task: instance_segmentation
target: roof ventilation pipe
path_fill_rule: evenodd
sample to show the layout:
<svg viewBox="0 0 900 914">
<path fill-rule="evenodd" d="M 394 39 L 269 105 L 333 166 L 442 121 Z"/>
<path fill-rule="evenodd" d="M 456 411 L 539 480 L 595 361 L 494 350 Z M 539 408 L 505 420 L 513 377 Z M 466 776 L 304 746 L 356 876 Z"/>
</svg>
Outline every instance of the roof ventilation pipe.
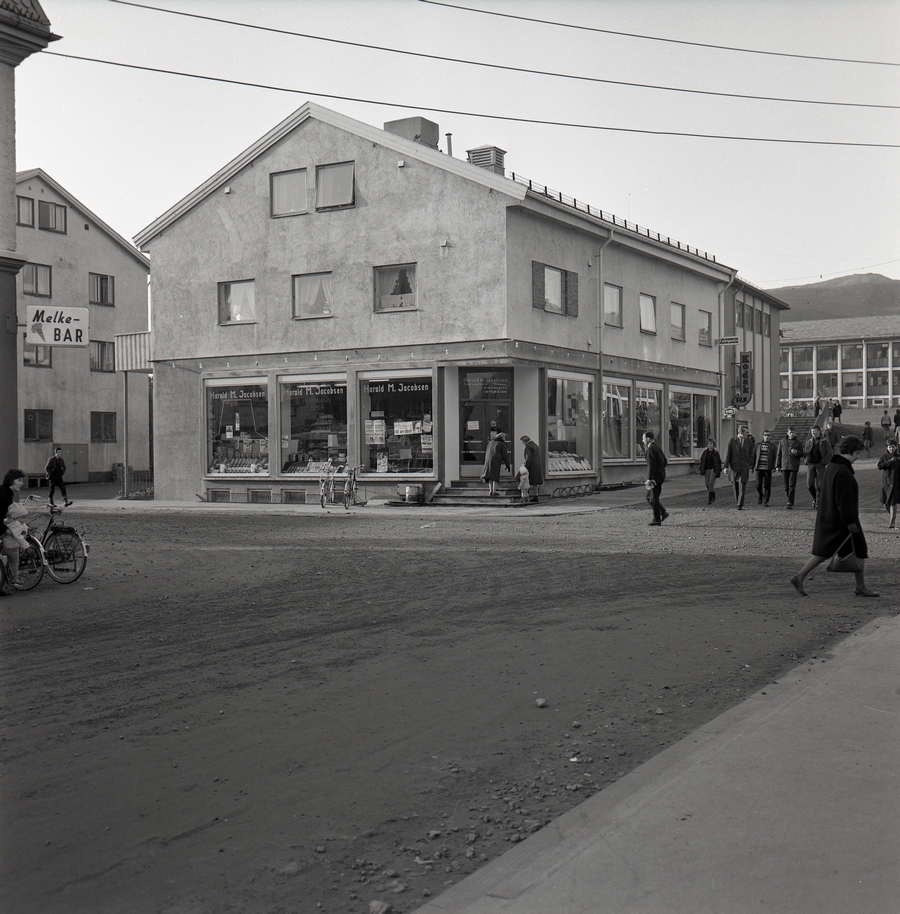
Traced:
<svg viewBox="0 0 900 914">
<path fill-rule="evenodd" d="M 468 162 L 479 167 L 482 167 L 504 177 L 505 173 L 504 159 L 506 151 L 494 146 L 485 146 L 467 151 Z"/>
</svg>

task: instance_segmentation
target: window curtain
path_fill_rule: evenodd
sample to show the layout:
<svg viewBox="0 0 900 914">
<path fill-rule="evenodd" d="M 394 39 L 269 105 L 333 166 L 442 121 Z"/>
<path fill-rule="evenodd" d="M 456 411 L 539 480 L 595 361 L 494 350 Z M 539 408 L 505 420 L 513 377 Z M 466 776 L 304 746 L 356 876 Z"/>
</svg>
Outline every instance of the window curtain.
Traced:
<svg viewBox="0 0 900 914">
<path fill-rule="evenodd" d="M 379 308 L 384 309 L 394 309 L 416 307 L 416 283 L 414 266 L 379 270 L 377 287 Z"/>
<path fill-rule="evenodd" d="M 294 277 L 295 314 L 296 317 L 330 315 L 332 311 L 332 278 L 331 273 L 325 274 L 312 274 Z"/>
<path fill-rule="evenodd" d="M 254 286 L 253 282 L 230 283 L 225 289 L 226 320 L 235 322 L 244 321 L 251 321 L 255 318 Z"/>
</svg>

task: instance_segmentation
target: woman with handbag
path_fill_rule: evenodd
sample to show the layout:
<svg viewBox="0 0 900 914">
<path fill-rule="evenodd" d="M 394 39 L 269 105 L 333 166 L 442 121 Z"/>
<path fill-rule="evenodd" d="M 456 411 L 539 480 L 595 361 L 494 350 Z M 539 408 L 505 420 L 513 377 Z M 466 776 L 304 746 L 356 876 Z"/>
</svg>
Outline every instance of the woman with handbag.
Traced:
<svg viewBox="0 0 900 914">
<path fill-rule="evenodd" d="M 813 568 L 832 559 L 829 570 L 852 572 L 856 581 L 855 595 L 863 597 L 879 597 L 878 593 L 868 589 L 865 580 L 865 560 L 868 556 L 866 541 L 859 520 L 859 489 L 852 466 L 853 462 L 866 453 L 864 441 L 856 436 L 847 436 L 839 444 L 838 451 L 826 465 L 821 484 L 811 556 L 801 570 L 791 578 L 791 584 L 800 595 L 808 596 L 802 585 Z"/>
</svg>

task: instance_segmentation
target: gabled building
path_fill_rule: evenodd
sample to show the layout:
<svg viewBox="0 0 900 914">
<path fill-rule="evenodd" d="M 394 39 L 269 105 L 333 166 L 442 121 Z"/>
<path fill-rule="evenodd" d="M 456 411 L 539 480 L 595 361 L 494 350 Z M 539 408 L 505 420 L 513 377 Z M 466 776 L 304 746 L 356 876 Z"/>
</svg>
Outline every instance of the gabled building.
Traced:
<svg viewBox="0 0 900 914">
<path fill-rule="evenodd" d="M 116 374 L 115 336 L 147 329 L 149 263 L 146 257 L 41 169 L 32 169 L 16 175 L 17 251 L 27 259 L 18 276 L 18 431 L 21 468 L 38 482 L 55 446 L 63 447 L 69 483 L 112 479 L 114 465 L 124 463 L 126 421 L 130 465 L 143 471 L 150 467 L 150 420 L 149 375 L 136 376 L 128 390 L 126 404 L 124 379 Z M 89 309 L 89 338 L 86 345 L 69 347 L 26 343 L 26 312 L 29 304 L 51 312 L 60 307 Z"/>
<path fill-rule="evenodd" d="M 549 480 L 542 491 L 643 477 L 642 432 L 652 428 L 670 450 L 670 472 L 688 472 L 710 434 L 720 431 L 724 369 L 720 338 L 736 272 L 708 255 L 504 171 L 504 151 L 490 145 L 473 149 L 464 162 L 438 150 L 439 126 L 423 118 L 403 119 L 379 129 L 307 103 L 135 237 L 152 262 L 156 493 L 159 498 L 300 501 L 316 491 L 325 462 L 361 465 L 369 493 L 393 494 L 399 482 L 452 483 L 480 478 L 485 447 L 492 429 L 510 435 L 515 473 L 524 433 L 540 443 Z M 770 328 L 777 340 L 777 313 Z"/>
</svg>

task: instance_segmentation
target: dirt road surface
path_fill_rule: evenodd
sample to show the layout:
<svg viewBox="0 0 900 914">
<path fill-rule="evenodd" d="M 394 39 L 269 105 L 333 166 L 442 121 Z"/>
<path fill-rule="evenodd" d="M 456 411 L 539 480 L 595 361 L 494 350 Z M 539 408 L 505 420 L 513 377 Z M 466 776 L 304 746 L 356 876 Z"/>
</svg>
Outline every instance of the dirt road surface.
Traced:
<svg viewBox="0 0 900 914">
<path fill-rule="evenodd" d="M 813 511 L 774 506 L 735 512 L 725 487 L 711 509 L 699 493 L 667 502 L 672 516 L 662 528 L 647 527 L 646 507 L 547 517 L 512 509 L 488 516 L 453 510 L 301 509 L 293 516 L 223 511 L 212 514 L 71 511 L 68 518 L 87 527 L 93 552 L 84 578 L 67 587 L 46 579 L 35 591 L 0 598 L 2 831 L 0 909 L 11 914 L 301 914 L 369 911 L 374 900 L 406 913 L 797 664 L 826 662 L 830 645 L 878 615 L 897 613 L 900 538 L 889 533 L 876 494 L 879 473 L 862 473 L 871 585 L 885 594 L 880 601 L 853 598 L 853 576 L 813 573 L 804 600 L 787 583 L 810 549 Z"/>
</svg>

